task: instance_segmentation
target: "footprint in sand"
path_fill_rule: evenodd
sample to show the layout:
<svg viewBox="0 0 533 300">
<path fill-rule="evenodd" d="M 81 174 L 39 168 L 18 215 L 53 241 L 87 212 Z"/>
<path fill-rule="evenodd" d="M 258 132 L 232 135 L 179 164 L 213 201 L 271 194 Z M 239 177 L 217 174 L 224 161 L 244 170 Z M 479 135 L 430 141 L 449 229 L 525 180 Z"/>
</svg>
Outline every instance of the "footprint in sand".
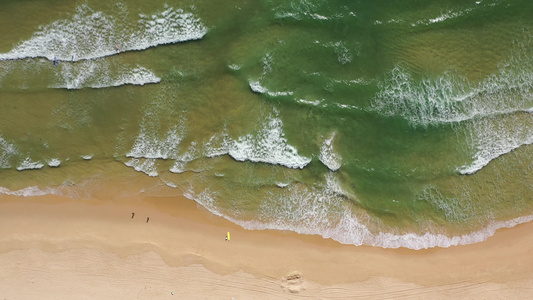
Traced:
<svg viewBox="0 0 533 300">
<path fill-rule="evenodd" d="M 304 290 L 305 290 L 305 282 L 301 273 L 297 271 L 295 271 L 288 274 L 284 277 L 281 280 L 281 288 L 286 292 L 294 293 L 298 293 Z"/>
</svg>

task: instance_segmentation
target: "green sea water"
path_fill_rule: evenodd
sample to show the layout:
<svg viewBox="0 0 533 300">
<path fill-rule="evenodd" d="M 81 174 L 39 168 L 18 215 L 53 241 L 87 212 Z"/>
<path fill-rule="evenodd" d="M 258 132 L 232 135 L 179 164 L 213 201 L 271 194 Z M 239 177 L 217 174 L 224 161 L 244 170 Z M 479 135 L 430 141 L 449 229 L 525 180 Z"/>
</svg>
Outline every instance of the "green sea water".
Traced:
<svg viewBox="0 0 533 300">
<path fill-rule="evenodd" d="M 249 229 L 279 229 L 319 235 L 347 244 L 421 248 L 481 242 L 500 228 L 533 220 L 533 162 L 533 2 L 523 0 L 433 1 L 202 1 L 4 1 L 0 5 L 0 193 L 26 196 L 61 192 L 61 188 L 134 172 L 153 177 L 213 212 Z"/>
</svg>

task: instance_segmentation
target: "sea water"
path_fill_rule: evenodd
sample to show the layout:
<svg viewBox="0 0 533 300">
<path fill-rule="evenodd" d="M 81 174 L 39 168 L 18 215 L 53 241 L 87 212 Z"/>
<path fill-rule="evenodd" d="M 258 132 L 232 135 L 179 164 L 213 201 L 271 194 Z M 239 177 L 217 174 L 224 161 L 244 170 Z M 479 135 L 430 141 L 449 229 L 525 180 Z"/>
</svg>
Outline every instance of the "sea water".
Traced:
<svg viewBox="0 0 533 300">
<path fill-rule="evenodd" d="M 214 213 L 250 230 L 275 229 L 318 235 L 348 244 L 419 249 L 481 242 L 500 228 L 533 220 L 533 113 L 533 2 L 522 0 L 426 1 L 326 1 L 322 0 L 194 1 L 15 1 L 5 0 L 0 5 L 0 193 L 21 196 L 61 193 L 61 186 L 73 186 L 130 172 L 151 176 Z"/>
</svg>

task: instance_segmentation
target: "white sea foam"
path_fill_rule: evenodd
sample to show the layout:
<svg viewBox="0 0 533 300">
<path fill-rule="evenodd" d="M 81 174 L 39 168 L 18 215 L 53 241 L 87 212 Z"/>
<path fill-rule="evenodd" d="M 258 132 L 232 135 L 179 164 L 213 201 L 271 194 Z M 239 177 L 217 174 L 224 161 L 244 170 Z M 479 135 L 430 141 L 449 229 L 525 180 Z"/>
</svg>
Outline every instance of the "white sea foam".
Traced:
<svg viewBox="0 0 533 300">
<path fill-rule="evenodd" d="M 260 93 L 266 93 L 268 90 L 262 86 L 261 85 L 259 81 L 251 81 L 249 82 L 250 88 L 251 88 L 253 92 Z"/>
<path fill-rule="evenodd" d="M 356 106 L 352 105 L 337 103 L 335 103 L 336 106 L 340 108 L 354 110 L 360 110 L 360 108 Z"/>
<path fill-rule="evenodd" d="M 444 234 L 435 228 L 429 230 L 425 233 L 407 233 L 401 234 L 372 230 L 365 224 L 377 222 L 372 216 L 359 214 L 353 211 L 351 205 L 345 205 L 345 195 L 349 196 L 342 188 L 334 173 L 325 174 L 326 184 L 324 188 L 310 187 L 300 184 L 292 184 L 279 190 L 279 193 L 269 193 L 269 196 L 261 201 L 260 209 L 254 220 L 242 220 L 238 218 L 238 213 L 221 211 L 215 204 L 218 194 L 209 188 L 197 192 L 191 183 L 184 194 L 188 198 L 196 201 L 212 213 L 223 217 L 247 229 L 254 230 L 262 230 L 267 229 L 292 231 L 302 234 L 320 235 L 326 238 L 331 238 L 343 244 L 366 245 L 387 248 L 397 248 L 424 249 L 436 247 L 446 247 L 470 244 L 481 242 L 493 235 L 499 228 L 509 228 L 533 220 L 533 215 L 520 217 L 505 221 L 490 221 L 483 229 L 462 235 L 450 236 Z"/>
<path fill-rule="evenodd" d="M 311 101 L 310 100 L 302 99 L 298 99 L 297 102 L 304 104 L 308 104 L 310 105 L 317 106 L 324 101 L 324 99 Z"/>
<path fill-rule="evenodd" d="M 337 55 L 338 61 L 342 64 L 344 65 L 352 61 L 352 54 L 351 52 L 344 41 L 339 41 L 334 44 L 334 50 Z M 358 51 L 358 49 L 355 50 Z"/>
<path fill-rule="evenodd" d="M 81 158 L 85 160 L 91 160 L 94 156 L 94 154 L 89 154 L 87 155 L 82 155 Z"/>
<path fill-rule="evenodd" d="M 60 195 L 62 194 L 59 190 L 51 188 L 40 189 L 40 188 L 36 186 L 31 186 L 33 187 L 29 187 L 22 189 L 14 191 L 8 189 L 3 187 L 0 187 L 0 194 L 19 196 L 26 197 L 38 196 L 49 195 Z"/>
<path fill-rule="evenodd" d="M 233 140 L 229 136 L 225 128 L 222 134 L 216 134 L 211 137 L 209 141 L 204 144 L 203 148 L 204 154 L 208 157 L 214 157 L 228 154 L 230 148 L 233 142 Z"/>
<path fill-rule="evenodd" d="M 376 20 L 372 23 L 376 25 L 389 24 L 410 24 L 411 27 L 432 25 L 432 24 L 444 22 L 448 20 L 453 19 L 459 18 L 467 15 L 483 7 L 478 5 L 481 4 L 481 1 L 477 1 L 475 6 L 468 7 L 461 10 L 449 10 L 438 15 L 434 17 L 425 19 L 418 20 L 400 19 L 390 19 L 386 21 Z M 487 6 L 494 6 L 497 4 L 494 3 Z"/>
<path fill-rule="evenodd" d="M 162 80 L 153 73 L 144 67 L 138 66 L 131 66 L 117 65 L 105 59 L 98 59 L 96 60 L 89 60 L 74 64 L 61 64 L 58 70 L 58 79 L 50 86 L 55 88 L 78 89 L 87 87 L 94 88 L 101 88 L 125 85 L 143 85 L 153 83 L 157 83 Z"/>
<path fill-rule="evenodd" d="M 191 185 L 184 194 L 187 198 L 192 199 L 205 207 L 212 213 L 223 217 L 247 229 L 254 230 L 262 230 L 267 229 L 292 231 L 302 234 L 320 235 L 326 238 L 330 238 L 344 244 L 365 245 L 387 248 L 397 248 L 424 249 L 436 247 L 445 247 L 470 244 L 481 242 L 493 235 L 498 229 L 513 227 L 533 220 L 533 215 L 515 218 L 507 221 L 490 221 L 483 229 L 466 234 L 454 236 L 449 236 L 442 233 L 430 231 L 421 234 L 413 233 L 400 234 L 371 230 L 363 223 L 372 222 L 372 217 L 359 215 L 353 212 L 349 205 L 345 205 L 342 197 L 344 193 L 337 179 L 330 174 L 326 175 L 327 183 L 324 189 L 309 188 L 302 185 L 291 185 L 287 188 L 281 189 L 279 194 L 273 194 L 268 198 L 262 201 L 259 213 L 254 220 L 243 220 L 223 212 L 215 204 L 218 194 L 208 189 L 197 193 Z"/>
<path fill-rule="evenodd" d="M 449 10 L 435 17 L 427 19 L 419 20 L 410 24 L 412 26 L 428 25 L 442 22 L 452 19 L 460 18 L 480 9 L 483 9 L 484 6 L 488 6 L 493 7 L 501 3 L 499 0 L 496 0 L 486 5 L 480 5 L 483 1 L 475 1 L 475 5 L 459 10 L 455 9 Z"/>
<path fill-rule="evenodd" d="M 165 181 L 164 179 L 160 179 L 168 186 L 174 188 L 178 188 L 178 186 L 174 183 L 169 181 Z"/>
<path fill-rule="evenodd" d="M 254 80 L 249 79 L 249 85 L 252 91 L 256 93 L 262 94 L 266 94 L 273 97 L 282 96 L 288 96 L 294 93 L 291 91 L 271 91 L 267 88 L 262 85 L 261 82 L 272 70 L 274 63 L 274 59 L 272 53 L 266 53 L 262 58 L 263 70 L 261 75 L 258 79 Z"/>
<path fill-rule="evenodd" d="M 238 161 L 245 161 L 262 162 L 272 164 L 277 164 L 292 168 L 304 168 L 312 159 L 299 155 L 296 148 L 287 144 L 287 140 L 283 137 L 282 128 L 282 123 L 280 119 L 271 119 L 264 129 L 263 129 L 256 135 L 249 134 L 245 136 L 240 137 L 234 142 L 229 150 L 229 155 Z"/>
<path fill-rule="evenodd" d="M 124 164 L 127 166 L 132 167 L 136 170 L 136 171 L 145 173 L 151 177 L 157 177 L 158 175 L 156 163 L 156 160 L 152 158 L 144 159 L 146 158 L 133 158 Z"/>
<path fill-rule="evenodd" d="M 287 144 L 287 140 L 284 138 L 283 127 L 283 123 L 275 111 L 275 115 L 268 118 L 262 125 L 258 132 L 254 134 L 249 134 L 240 137 L 232 143 L 229 149 L 229 155 L 238 161 L 249 161 L 283 165 L 290 168 L 304 168 L 312 159 L 299 155 L 296 148 Z"/>
<path fill-rule="evenodd" d="M 18 151 L 15 145 L 6 141 L 1 135 L 0 138 L 0 168 L 5 169 L 12 168 L 11 161 L 14 159 L 18 153 Z"/>
<path fill-rule="evenodd" d="M 253 92 L 262 94 L 266 94 L 273 97 L 280 96 L 286 96 L 293 95 L 293 92 L 289 91 L 281 91 L 275 92 L 271 91 L 264 87 L 263 87 L 259 81 L 250 81 L 249 83 L 250 87 Z"/>
<path fill-rule="evenodd" d="M 208 157 L 218 156 L 228 154 L 237 161 L 248 161 L 259 162 L 282 165 L 291 168 L 304 168 L 312 159 L 299 155 L 296 148 L 288 144 L 283 132 L 283 123 L 275 110 L 274 114 L 268 117 L 257 131 L 234 139 L 229 136 L 225 130 L 222 134 L 215 134 L 203 147 L 204 154 Z"/>
<path fill-rule="evenodd" d="M 236 71 L 240 70 L 241 66 L 240 66 L 237 64 L 231 64 L 228 66 L 231 70 Z"/>
<path fill-rule="evenodd" d="M 336 133 L 334 131 L 329 138 L 324 141 L 321 147 L 320 151 L 319 160 L 327 167 L 332 171 L 337 171 L 341 167 L 342 157 L 338 154 L 333 151 L 333 141 L 335 137 Z"/>
<path fill-rule="evenodd" d="M 469 143 L 475 154 L 473 162 L 467 165 L 462 166 L 457 170 L 462 174 L 472 174 L 480 170 L 484 167 L 491 161 L 524 145 L 533 144 L 533 122 L 529 116 L 521 117 L 517 115 L 509 116 L 503 120 L 499 120 L 485 119 L 474 122 L 468 129 L 469 139 Z"/>
<path fill-rule="evenodd" d="M 462 122 L 467 131 L 466 135 L 473 154 L 473 161 L 456 169 L 462 174 L 473 174 L 485 166 L 492 160 L 521 146 L 533 143 L 531 122 L 528 118 L 516 113 L 527 111 L 531 106 L 533 95 L 533 65 L 522 59 L 511 59 L 509 63 L 502 65 L 497 75 L 489 76 L 479 83 L 474 85 L 469 83 L 463 78 L 449 74 L 445 74 L 436 79 L 423 79 L 420 83 L 416 83 L 404 69 L 397 67 L 393 71 L 387 85 L 383 85 L 372 106 L 373 109 L 387 116 L 402 116 L 415 126 L 427 126 L 432 124 Z"/>
<path fill-rule="evenodd" d="M 133 167 L 138 171 L 143 172 L 153 177 L 158 175 L 157 168 L 157 159 L 174 159 L 178 162 L 183 162 L 183 168 L 187 162 L 188 154 L 179 155 L 180 145 L 187 132 L 183 119 L 181 119 L 179 124 L 175 125 L 170 128 L 162 135 L 160 133 L 161 131 L 160 124 L 154 116 L 158 108 L 157 105 L 150 107 L 153 109 L 148 111 L 142 120 L 139 134 L 131 149 L 126 155 L 132 159 L 125 164 L 128 166 Z M 170 168 L 172 172 L 179 173 L 179 165 Z"/>
<path fill-rule="evenodd" d="M 116 45 L 118 45 L 120 52 L 135 50 L 142 50 L 159 45 L 179 42 L 200 39 L 206 34 L 207 30 L 200 20 L 190 13 L 186 13 L 181 10 L 167 7 L 163 11 L 150 16 L 141 13 L 138 23 L 125 24 L 119 23 L 116 16 L 92 10 L 86 3 L 77 7 L 74 15 L 69 18 L 55 21 L 49 25 L 41 26 L 29 40 L 21 42 L 9 52 L 0 54 L 0 60 L 44 57 L 53 61 L 55 56 L 58 60 L 66 61 L 92 59 L 117 54 Z"/>
<path fill-rule="evenodd" d="M 61 160 L 57 158 L 53 158 L 48 160 L 47 161 L 48 166 L 53 167 L 59 167 L 61 163 Z"/>
<path fill-rule="evenodd" d="M 214 214 L 219 216 L 223 216 L 218 209 L 215 204 L 215 199 L 217 196 L 215 192 L 207 188 L 201 191 L 196 191 L 194 186 L 191 183 L 183 193 L 183 196 L 187 198 L 195 201 L 204 207 L 209 211 Z"/>
<path fill-rule="evenodd" d="M 174 164 L 170 171 L 174 173 L 181 173 L 185 172 L 186 166 L 188 163 L 200 157 L 201 153 L 200 152 L 197 148 L 196 142 L 193 142 L 186 152 L 182 154 L 177 156 Z"/>
<path fill-rule="evenodd" d="M 40 169 L 44 167 L 44 165 L 42 162 L 38 161 L 34 161 L 29 157 L 27 157 L 16 169 L 19 171 L 36 169 Z"/>
<path fill-rule="evenodd" d="M 451 10 L 438 16 L 437 17 L 424 20 L 420 20 L 416 22 L 411 24 L 412 26 L 427 25 L 435 23 L 443 22 L 444 21 L 450 19 L 458 18 L 466 15 L 470 13 L 475 9 L 478 7 L 473 7 L 458 11 Z M 480 3 L 475 3 L 478 4 Z"/>
<path fill-rule="evenodd" d="M 314 13 L 309 15 L 314 19 L 321 20 L 328 20 L 329 18 L 325 16 Z"/>
<path fill-rule="evenodd" d="M 140 158 L 163 159 L 176 159 L 179 152 L 180 144 L 185 136 L 186 131 L 184 125 L 182 124 L 177 125 L 168 130 L 164 137 L 160 138 L 158 133 L 146 123 L 146 117 L 144 118 L 140 133 L 130 151 L 126 155 L 127 157 Z"/>
<path fill-rule="evenodd" d="M 302 1 L 286 1 L 278 7 L 276 8 L 275 17 L 277 18 L 284 19 L 288 18 L 296 20 L 304 20 L 309 19 L 323 21 L 334 19 L 340 19 L 346 16 L 356 16 L 355 12 L 349 11 L 347 7 L 344 7 L 345 12 L 340 12 L 328 14 L 330 10 L 327 4 L 327 1 L 321 0 L 304 0 Z"/>
<path fill-rule="evenodd" d="M 360 55 L 360 44 L 355 44 L 349 45 L 346 41 L 340 40 L 336 42 L 327 42 L 325 43 L 315 39 L 314 43 L 327 48 L 332 48 L 337 57 L 338 62 L 343 65 L 350 63 L 354 55 L 356 56 Z"/>
<path fill-rule="evenodd" d="M 419 82 L 414 80 L 406 70 L 398 66 L 393 69 L 388 80 L 380 85 L 380 89 L 371 106 L 373 110 L 377 111 L 386 116 L 402 116 L 416 126 L 426 126 L 432 124 L 459 122 L 476 118 L 523 111 L 530 107 L 533 96 L 533 65 L 528 61 L 511 59 L 510 63 L 502 65 L 497 74 L 488 77 L 478 84 L 471 84 L 463 77 L 447 73 L 435 79 L 425 78 Z M 514 101 L 508 101 L 511 96 Z"/>
<path fill-rule="evenodd" d="M 425 79 L 418 85 L 405 69 L 398 66 L 392 70 L 389 81 L 380 86 L 380 90 L 372 104 L 373 109 L 387 116 L 401 116 L 409 120 L 415 125 L 419 125 L 426 126 L 432 123 L 460 121 L 467 118 L 457 106 L 459 102 L 454 99 L 463 98 L 457 95 L 464 95 L 469 93 L 461 80 L 447 74 L 444 75 L 437 80 Z"/>
<path fill-rule="evenodd" d="M 526 216 L 504 221 L 491 221 L 484 229 L 467 234 L 456 236 L 449 236 L 442 234 L 426 233 L 422 235 L 418 234 L 408 234 L 398 235 L 390 233 L 384 233 L 382 232 L 372 237 L 372 242 L 367 244 L 387 248 L 398 248 L 402 247 L 414 249 L 425 249 L 433 247 L 442 247 L 446 248 L 451 246 L 471 244 L 485 241 L 488 237 L 493 236 L 496 230 L 503 228 L 510 228 L 533 220 L 533 216 Z"/>
</svg>

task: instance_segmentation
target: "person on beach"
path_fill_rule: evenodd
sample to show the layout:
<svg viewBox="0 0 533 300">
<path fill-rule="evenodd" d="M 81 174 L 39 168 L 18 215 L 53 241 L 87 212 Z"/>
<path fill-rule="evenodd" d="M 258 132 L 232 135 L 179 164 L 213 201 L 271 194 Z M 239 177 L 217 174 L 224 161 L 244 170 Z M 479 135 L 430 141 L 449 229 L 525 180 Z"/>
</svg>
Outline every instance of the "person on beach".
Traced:
<svg viewBox="0 0 533 300">
<path fill-rule="evenodd" d="M 119 53 L 120 52 L 119 47 L 117 44 L 116 46 L 115 49 L 116 47 L 116 52 Z"/>
<path fill-rule="evenodd" d="M 133 219 L 135 214 L 136 213 L 132 212 L 132 217 L 131 218 Z"/>
<path fill-rule="evenodd" d="M 58 60 L 56 56 L 54 56 L 54 65 L 57 66 L 58 66 Z"/>
<path fill-rule="evenodd" d="M 149 221 L 149 217 L 147 217 L 146 223 L 150 222 Z"/>
</svg>

